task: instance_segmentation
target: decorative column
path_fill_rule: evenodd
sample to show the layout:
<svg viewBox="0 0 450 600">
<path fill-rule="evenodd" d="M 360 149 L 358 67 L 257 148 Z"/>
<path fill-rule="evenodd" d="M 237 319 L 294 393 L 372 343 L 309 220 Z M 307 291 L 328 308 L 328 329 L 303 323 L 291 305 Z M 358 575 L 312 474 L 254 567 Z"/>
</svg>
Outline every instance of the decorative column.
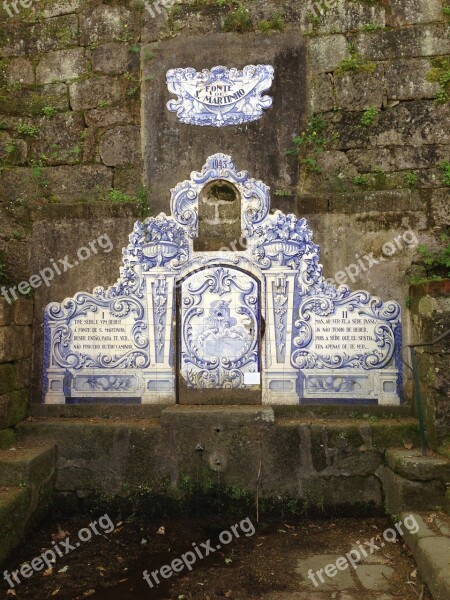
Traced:
<svg viewBox="0 0 450 600">
<path fill-rule="evenodd" d="M 143 371 L 143 376 L 145 385 L 142 397 L 142 404 L 159 403 L 176 403 L 175 370 L 175 335 L 174 326 L 175 284 L 175 274 L 163 268 L 155 268 L 142 275 L 146 282 L 146 288 L 151 362 L 149 367 Z"/>
<path fill-rule="evenodd" d="M 297 379 L 297 372 L 291 365 L 290 360 L 292 336 L 292 329 L 295 279 L 297 273 L 289 268 L 282 267 L 270 269 L 264 273 L 266 280 L 266 322 L 265 345 L 265 366 L 263 376 L 263 404 L 299 404 L 299 399 L 296 389 Z"/>
</svg>

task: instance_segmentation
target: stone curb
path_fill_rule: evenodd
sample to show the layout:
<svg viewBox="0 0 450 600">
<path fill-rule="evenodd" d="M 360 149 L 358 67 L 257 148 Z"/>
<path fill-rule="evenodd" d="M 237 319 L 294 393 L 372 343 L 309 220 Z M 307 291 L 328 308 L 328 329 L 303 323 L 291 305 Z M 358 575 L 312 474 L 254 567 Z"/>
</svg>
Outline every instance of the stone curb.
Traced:
<svg viewBox="0 0 450 600">
<path fill-rule="evenodd" d="M 403 537 L 405 542 L 410 549 L 417 564 L 420 575 L 429 588 L 434 600 L 448 600 L 450 597 L 450 538 L 436 535 L 428 526 L 419 514 L 405 512 L 401 514 L 402 522 L 412 515 L 416 520 L 419 526 L 419 530 L 415 533 L 406 532 Z"/>
</svg>

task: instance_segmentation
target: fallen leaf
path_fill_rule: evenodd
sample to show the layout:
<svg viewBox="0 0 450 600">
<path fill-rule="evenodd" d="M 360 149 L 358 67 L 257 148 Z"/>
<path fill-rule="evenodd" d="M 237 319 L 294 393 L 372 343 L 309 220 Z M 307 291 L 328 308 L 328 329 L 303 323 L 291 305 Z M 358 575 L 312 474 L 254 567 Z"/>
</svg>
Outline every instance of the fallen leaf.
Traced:
<svg viewBox="0 0 450 600">
<path fill-rule="evenodd" d="M 63 573 L 67 572 L 67 571 L 69 567 L 67 565 L 65 566 L 58 571 L 58 573 Z"/>
<path fill-rule="evenodd" d="M 416 569 L 410 573 L 410 577 L 415 579 L 416 577 L 417 579 L 417 569 Z"/>
<path fill-rule="evenodd" d="M 62 529 L 58 526 L 58 532 L 54 534 L 51 536 L 54 541 L 60 541 L 64 539 L 70 535 L 70 533 L 69 532 Z"/>
<path fill-rule="evenodd" d="M 156 531 L 157 535 L 165 535 L 166 531 L 165 533 L 165 528 L 166 527 L 162 526 Z"/>
<path fill-rule="evenodd" d="M 225 563 L 228 564 L 229 564 L 233 562 L 231 558 L 225 558 Z"/>
<path fill-rule="evenodd" d="M 50 568 L 43 572 L 43 576 L 45 577 L 49 576 L 53 573 L 53 569 L 51 566 Z"/>
<path fill-rule="evenodd" d="M 56 588 L 52 593 L 51 595 L 54 596 L 56 596 L 59 592 L 61 588 Z"/>
</svg>

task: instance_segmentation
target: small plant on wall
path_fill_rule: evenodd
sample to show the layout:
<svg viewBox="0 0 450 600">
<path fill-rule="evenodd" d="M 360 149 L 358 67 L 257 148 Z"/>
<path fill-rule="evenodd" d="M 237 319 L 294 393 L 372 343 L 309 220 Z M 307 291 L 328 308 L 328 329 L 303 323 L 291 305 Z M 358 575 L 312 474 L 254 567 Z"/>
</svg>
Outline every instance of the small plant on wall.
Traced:
<svg viewBox="0 0 450 600">
<path fill-rule="evenodd" d="M 300 182 L 300 193 L 304 192 L 303 191 L 309 175 L 313 173 L 320 174 L 322 170 L 318 161 L 320 154 L 322 154 L 333 139 L 330 140 L 325 133 L 326 127 L 326 123 L 320 115 L 316 115 L 308 122 L 304 131 L 293 139 L 294 148 L 287 151 L 287 155 L 298 155 L 300 158 L 301 171 Z"/>
<path fill-rule="evenodd" d="M 450 279 L 450 233 L 445 233 L 440 236 L 440 244 L 438 248 L 432 249 L 425 245 L 418 245 L 417 250 L 420 257 L 418 263 L 419 270 L 417 275 L 411 279 L 411 284 L 419 284 L 428 281 L 439 281 L 445 279 Z"/>
</svg>

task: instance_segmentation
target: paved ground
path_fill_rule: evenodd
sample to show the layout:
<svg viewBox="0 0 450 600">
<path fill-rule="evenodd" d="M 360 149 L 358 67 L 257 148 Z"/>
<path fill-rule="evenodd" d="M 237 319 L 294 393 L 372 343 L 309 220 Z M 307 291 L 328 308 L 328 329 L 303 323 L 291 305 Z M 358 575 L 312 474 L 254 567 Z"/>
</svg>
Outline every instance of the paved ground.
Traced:
<svg viewBox="0 0 450 600">
<path fill-rule="evenodd" d="M 24 581 L 15 589 L 18 600 L 82 600 L 88 597 L 99 600 L 281 600 L 433 600 L 421 582 L 412 553 L 392 528 L 393 524 L 386 518 L 296 519 L 254 523 L 254 533 L 248 536 L 242 535 L 218 550 L 219 533 L 239 522 L 239 517 L 225 515 L 152 521 L 135 515 L 134 519 L 115 521 L 115 529 L 110 534 L 95 536 L 90 542 L 58 560 L 45 577 L 41 572 Z M 78 515 L 70 519 L 48 523 L 32 536 L 5 566 L 11 571 L 46 549 L 56 532 L 61 530 L 72 537 L 91 520 L 91 515 Z M 208 539 L 216 550 L 206 558 L 197 561 L 190 572 L 185 569 L 151 589 L 143 579 L 143 570 L 159 569 L 191 548 Z M 10 597 L 6 586 L 0 583 L 0 598 Z M 389 529 L 397 539 L 389 542 L 383 537 Z M 428 533 L 423 519 L 419 529 Z M 157 534 L 164 525 L 164 535 Z"/>
</svg>

